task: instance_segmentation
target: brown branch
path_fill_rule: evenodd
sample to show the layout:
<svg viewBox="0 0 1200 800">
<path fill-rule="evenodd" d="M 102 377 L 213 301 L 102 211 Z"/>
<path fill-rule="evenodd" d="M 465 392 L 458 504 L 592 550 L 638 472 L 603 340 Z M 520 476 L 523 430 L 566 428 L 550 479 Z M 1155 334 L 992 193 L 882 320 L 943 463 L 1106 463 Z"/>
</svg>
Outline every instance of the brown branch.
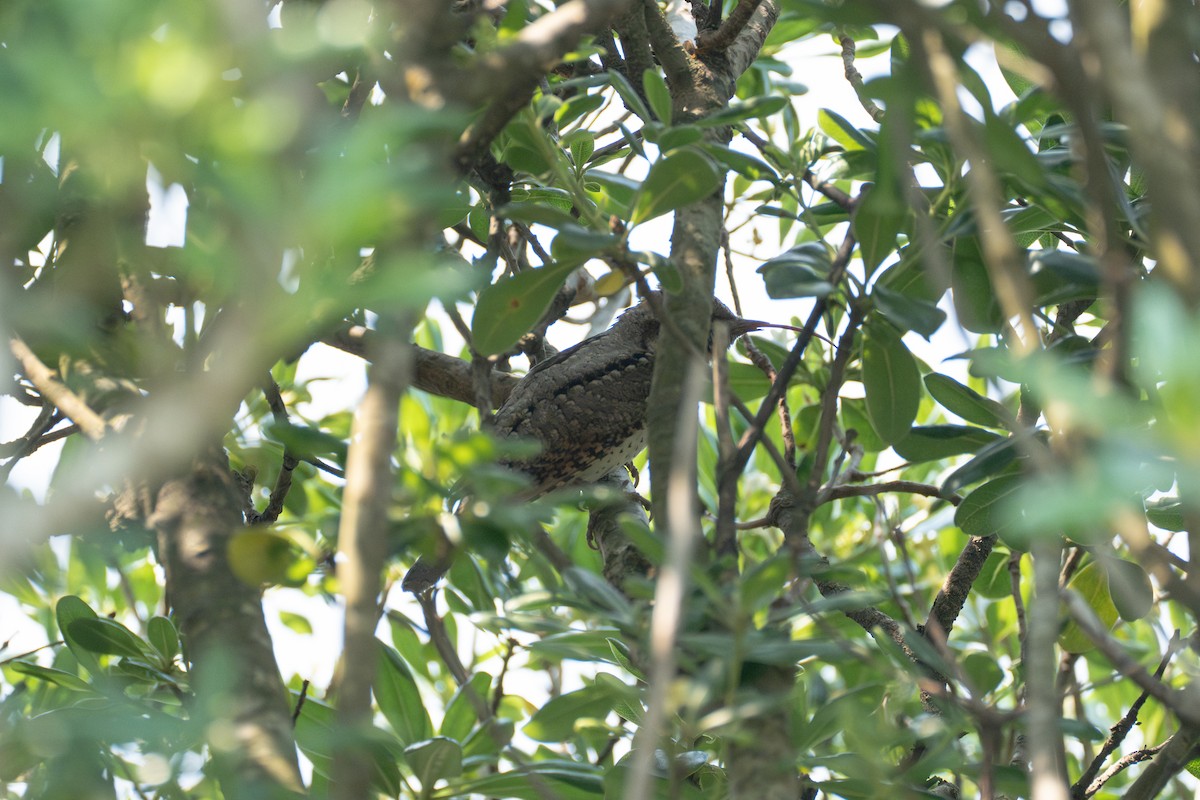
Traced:
<svg viewBox="0 0 1200 800">
<path fill-rule="evenodd" d="M 408 345 L 401 337 L 406 325 L 403 320 L 383 318 L 380 325 L 385 326 L 374 344 L 367 391 L 354 417 L 347 460 L 347 474 L 338 537 L 341 557 L 337 573 L 346 604 L 342 671 L 337 718 L 341 727 L 348 732 L 369 725 L 371 717 L 371 691 L 378 657 L 375 633 L 380 614 L 381 568 L 386 559 L 388 527 L 393 485 L 392 454 L 397 445 L 398 407 L 410 375 L 412 361 Z M 360 749 L 342 747 L 335 749 L 333 763 L 334 800 L 350 800 L 368 795 L 372 771 L 369 759 Z"/>
<path fill-rule="evenodd" d="M 672 97 L 677 105 L 681 97 L 692 94 L 697 89 L 697 82 L 692 70 L 692 58 L 686 51 L 670 27 L 658 5 L 654 0 L 642 0 L 646 22 L 646 27 L 654 54 L 662 66 L 671 90 Z"/>
<path fill-rule="evenodd" d="M 853 497 L 863 497 L 895 492 L 913 494 L 937 498 L 958 506 L 963 497 L 951 492 L 947 492 L 939 486 L 904 480 L 897 480 L 877 484 L 863 485 L 838 485 L 825 488 L 820 492 L 820 503 Z"/>
<path fill-rule="evenodd" d="M 935 626 L 942 637 L 947 637 L 964 605 L 974 582 L 978 577 L 996 542 L 996 535 L 983 537 L 972 537 L 960 553 L 954 566 L 947 575 L 934 601 L 922 630 L 928 638 Z M 962 499 L 955 496 L 943 498 L 956 505 Z"/>
<path fill-rule="evenodd" d="M 1083 798 L 1090 797 L 1097 793 L 1106 783 L 1121 772 L 1134 765 L 1151 759 L 1166 748 L 1170 740 L 1156 746 L 1139 749 L 1125 755 L 1107 769 L 1087 787 L 1083 794 L 1077 795 Z"/>
<path fill-rule="evenodd" d="M 454 644 L 450 639 L 444 620 L 437 612 L 435 600 L 432 593 L 426 592 L 416 596 L 422 611 L 428 633 L 431 641 L 454 681 L 462 690 L 475 711 L 479 721 L 486 722 L 493 717 L 491 708 L 485 699 L 471 687 L 469 673 L 459 656 Z"/>
<path fill-rule="evenodd" d="M 818 491 L 828 464 L 830 449 L 833 441 L 839 397 L 847 365 L 854 350 L 854 341 L 866 313 L 858 303 L 851 302 L 845 328 L 839 339 L 829 373 L 829 379 L 821 397 L 821 408 L 814 454 L 813 466 L 808 481 L 806 495 L 820 499 L 824 494 Z"/>
<path fill-rule="evenodd" d="M 470 404 L 474 403 L 474 387 L 470 363 L 461 359 L 413 345 L 414 366 L 412 386 L 428 393 Z M 359 325 L 348 324 L 321 339 L 325 344 L 366 359 L 376 332 Z M 493 371 L 491 378 L 491 401 L 494 408 L 502 405 L 519 379 L 517 376 Z"/>
<path fill-rule="evenodd" d="M 884 116 L 884 112 L 867 94 L 863 77 L 854 64 L 856 53 L 856 43 L 853 37 L 843 31 L 838 34 L 840 40 L 845 79 L 850 83 L 863 107 L 875 122 L 881 122 Z"/>
<path fill-rule="evenodd" d="M 710 52 L 720 52 L 732 45 L 749 22 L 753 14 L 763 0 L 738 0 L 738 4 L 717 30 L 713 31 L 702 31 L 697 38 L 697 49 L 707 57 Z"/>
<path fill-rule="evenodd" d="M 805 352 L 814 335 L 817 327 L 829 305 L 828 296 L 817 300 L 790 353 L 778 370 L 777 378 L 764 398 L 749 428 L 738 443 L 738 455 L 734 463 L 739 471 L 745 467 L 757 442 L 762 439 L 768 419 L 786 390 L 791 378 L 802 361 Z M 848 233 L 833 264 L 830 275 L 830 283 L 836 286 L 841 280 L 854 248 L 853 234 Z"/>
<path fill-rule="evenodd" d="M 1127 677 L 1170 710 L 1187 726 L 1200 730 L 1200 703 L 1196 702 L 1196 688 L 1184 689 L 1174 689 L 1161 681 L 1130 656 L 1108 632 L 1088 603 L 1072 590 L 1064 589 L 1061 594 L 1064 603 L 1073 620 L 1122 676 Z"/>
<path fill-rule="evenodd" d="M 1194 727 L 1185 726 L 1172 735 L 1155 756 L 1152 762 L 1123 794 L 1123 800 L 1149 800 L 1160 797 L 1168 781 L 1200 755 L 1200 730 Z"/>
<path fill-rule="evenodd" d="M 1110 728 L 1110 734 L 1102 747 L 1079 778 L 1073 785 L 1071 791 L 1073 800 L 1083 800 L 1096 792 L 1115 774 L 1136 761 L 1121 765 L 1129 757 L 1123 758 L 1111 767 L 1098 779 L 1095 779 L 1105 761 L 1120 745 L 1138 721 L 1138 716 L 1141 708 L 1150 696 L 1148 691 L 1143 690 L 1121 719 Z M 1171 659 L 1182 646 L 1179 631 L 1176 629 L 1154 673 L 1155 680 L 1161 680 L 1167 666 Z M 1149 759 L 1157 749 L 1156 747 L 1144 760 Z"/>
<path fill-rule="evenodd" d="M 234 574 L 228 555 L 230 545 L 242 529 L 242 498 L 218 440 L 198 450 L 187 468 L 167 479 L 155 493 L 153 513 L 146 518 L 146 526 L 156 534 L 159 558 L 166 575 L 167 594 L 187 646 L 185 653 L 197 686 L 211 686 L 216 696 L 205 699 L 206 707 L 221 710 L 225 723 L 209 729 L 227 731 L 212 745 L 235 765 L 223 787 L 226 796 L 277 796 L 279 787 L 301 792 L 302 786 L 291 722 L 292 707 L 280 676 L 262 608 L 260 587 L 244 582 Z"/>
<path fill-rule="evenodd" d="M 247 520 L 248 524 L 270 524 L 276 521 L 282 512 L 286 498 L 291 488 L 294 471 L 300 462 L 299 458 L 285 446 L 278 476 L 267 505 L 263 512 L 249 514 Z M 288 414 L 279 385 L 269 373 L 263 388 L 264 394 L 275 421 L 281 423 L 288 423 Z"/>
<path fill-rule="evenodd" d="M 25 435 L 13 441 L 0 444 L 0 457 L 9 457 L 9 460 L 0 466 L 0 482 L 6 481 L 12 470 L 22 459 L 34 452 L 49 441 L 53 441 L 45 434 L 63 418 L 52 404 L 45 404 L 40 408 L 37 416 Z M 68 429 L 78 430 L 77 426 L 71 425 Z"/>
</svg>

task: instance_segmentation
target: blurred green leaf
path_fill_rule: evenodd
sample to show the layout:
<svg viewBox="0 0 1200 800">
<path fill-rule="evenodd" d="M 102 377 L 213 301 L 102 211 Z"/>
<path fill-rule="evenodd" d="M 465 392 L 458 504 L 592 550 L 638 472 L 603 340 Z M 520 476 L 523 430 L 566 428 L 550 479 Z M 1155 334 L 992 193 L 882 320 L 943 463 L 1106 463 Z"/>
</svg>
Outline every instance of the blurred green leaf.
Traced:
<svg viewBox="0 0 1200 800">
<path fill-rule="evenodd" d="M 603 720 L 613 709 L 618 700 L 626 699 L 636 695 L 633 689 L 618 690 L 609 682 L 597 682 L 587 687 L 552 698 L 534 714 L 521 731 L 535 741 L 554 742 L 565 740 L 573 736 L 578 724 L 583 720 L 590 718 Z"/>
<path fill-rule="evenodd" d="M 463 774 L 463 753 L 460 744 L 455 740 L 442 736 L 414 743 L 407 746 L 404 751 L 405 758 L 426 793 L 439 781 L 458 777 Z"/>
<path fill-rule="evenodd" d="M 729 125 L 746 120 L 771 116 L 784 109 L 789 103 L 788 97 L 776 96 L 753 96 L 740 103 L 732 103 L 725 108 L 701 119 L 696 124 L 707 127 Z"/>
<path fill-rule="evenodd" d="M 1078 569 L 1068 582 L 1066 588 L 1078 593 L 1095 613 L 1104 627 L 1111 627 L 1118 618 L 1118 611 L 1114 604 L 1110 591 L 1108 578 L 1100 562 L 1093 561 Z M 1095 645 L 1074 620 L 1068 620 L 1058 637 L 1058 643 L 1067 653 L 1080 654 L 1093 650 Z"/>
<path fill-rule="evenodd" d="M 1128 622 L 1144 618 L 1150 611 L 1153 605 L 1154 595 L 1153 588 L 1146 572 L 1139 564 L 1119 559 L 1105 559 L 1101 563 L 1107 575 L 1109 594 L 1121 619 Z"/>
</svg>

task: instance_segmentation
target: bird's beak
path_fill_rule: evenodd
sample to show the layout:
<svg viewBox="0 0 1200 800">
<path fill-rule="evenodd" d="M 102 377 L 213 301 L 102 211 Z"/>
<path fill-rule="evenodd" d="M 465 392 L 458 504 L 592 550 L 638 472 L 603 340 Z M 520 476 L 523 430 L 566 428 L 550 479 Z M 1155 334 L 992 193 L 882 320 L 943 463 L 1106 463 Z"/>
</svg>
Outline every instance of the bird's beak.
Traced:
<svg viewBox="0 0 1200 800">
<path fill-rule="evenodd" d="M 800 332 L 802 329 L 792 326 L 783 324 L 771 323 L 764 321 L 735 318 L 736 319 L 726 321 L 729 326 L 730 334 L 730 341 L 734 340 L 747 333 L 756 331 L 765 328 L 770 328 L 785 329 Z"/>
</svg>

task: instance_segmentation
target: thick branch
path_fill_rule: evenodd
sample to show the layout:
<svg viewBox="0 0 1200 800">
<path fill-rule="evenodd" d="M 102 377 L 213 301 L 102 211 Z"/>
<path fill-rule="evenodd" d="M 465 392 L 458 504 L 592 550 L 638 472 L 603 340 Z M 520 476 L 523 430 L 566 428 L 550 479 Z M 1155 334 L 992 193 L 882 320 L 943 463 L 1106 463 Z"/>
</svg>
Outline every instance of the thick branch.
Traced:
<svg viewBox="0 0 1200 800">
<path fill-rule="evenodd" d="M 288 699 L 278 671 L 261 604 L 259 588 L 242 582 L 232 571 L 227 553 L 230 543 L 242 528 L 241 498 L 221 447 L 209 446 L 188 470 L 164 483 L 157 492 L 154 512 L 146 523 L 157 536 L 160 558 L 166 574 L 167 593 L 184 636 L 186 658 L 192 665 L 196 685 L 214 692 L 200 707 L 211 710 L 229 724 L 207 726 L 224 732 L 210 744 L 221 770 L 226 796 L 272 796 L 273 786 L 300 792 L 301 786 Z"/>
<path fill-rule="evenodd" d="M 475 400 L 471 363 L 458 358 L 413 345 L 414 372 L 411 384 L 416 388 L 433 394 L 473 405 Z M 374 331 L 358 325 L 346 325 L 322 339 L 325 344 L 366 359 L 372 342 L 376 335 Z M 491 377 L 492 385 L 491 403 L 493 407 L 501 406 L 520 378 L 507 373 L 493 372 Z"/>
<path fill-rule="evenodd" d="M 412 368 L 408 345 L 399 336 L 399 322 L 392 319 L 391 330 L 381 334 L 375 345 L 367 392 L 354 417 L 347 466 L 347 474 L 339 535 L 342 559 L 337 570 L 346 603 L 342 680 L 339 692 L 338 720 L 345 731 L 368 727 L 371 719 L 371 691 L 377 660 L 375 632 L 379 619 L 380 570 L 387 556 L 388 519 L 394 482 L 391 460 L 397 441 L 399 403 Z M 335 800 L 352 800 L 368 795 L 372 770 L 369 758 L 361 747 L 346 747 L 335 750 L 333 787 Z"/>
<path fill-rule="evenodd" d="M 703 32 L 699 35 L 697 43 L 698 49 L 718 51 L 728 48 L 737 38 L 749 22 L 753 14 L 758 8 L 763 0 L 739 0 L 729 17 L 723 22 L 718 30 L 710 32 Z"/>
</svg>

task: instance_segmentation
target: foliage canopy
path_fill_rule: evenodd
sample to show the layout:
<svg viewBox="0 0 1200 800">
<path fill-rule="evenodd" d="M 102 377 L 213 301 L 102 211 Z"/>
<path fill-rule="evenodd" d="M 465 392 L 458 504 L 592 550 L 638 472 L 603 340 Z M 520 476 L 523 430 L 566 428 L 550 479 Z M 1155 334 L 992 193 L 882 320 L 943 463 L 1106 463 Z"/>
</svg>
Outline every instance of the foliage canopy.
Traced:
<svg viewBox="0 0 1200 800">
<path fill-rule="evenodd" d="M 17 635 L 0 649 L 0 795 L 7 798 L 387 796 L 541 798 L 1186 797 L 1200 775 L 1200 567 L 1200 185 L 1200 34 L 1194 2 L 947 0 L 732 0 L 728 2 L 295 0 L 279 3 L 11 0 L 0 6 L 0 323 L 3 327 L 0 583 Z M 583 315 L 598 328 L 651 285 L 666 289 L 648 417 L 649 510 L 631 498 L 624 470 L 599 486 L 518 503 L 524 479 L 496 466 L 523 444 L 493 440 L 486 422 L 524 370 Z M 725 357 L 708 313 L 715 288 L 726 297 L 767 296 L 745 315 L 796 325 L 743 338 Z M 331 648 L 316 620 L 334 603 L 346 622 L 337 676 L 314 686 L 304 679 L 301 650 Z M 319 375 L 339 355 L 368 365 L 365 396 L 330 399 Z M 812 52 L 839 62 L 846 83 L 813 94 L 854 98 L 834 111 L 805 96 Z M 455 558 L 437 591 L 409 598 L 399 581 L 419 555 Z M 163 197 L 186 197 L 186 227 L 165 247 Z M 49 491 L 23 489 L 49 463 Z M 270 625 L 303 646 L 275 647 Z"/>
</svg>

